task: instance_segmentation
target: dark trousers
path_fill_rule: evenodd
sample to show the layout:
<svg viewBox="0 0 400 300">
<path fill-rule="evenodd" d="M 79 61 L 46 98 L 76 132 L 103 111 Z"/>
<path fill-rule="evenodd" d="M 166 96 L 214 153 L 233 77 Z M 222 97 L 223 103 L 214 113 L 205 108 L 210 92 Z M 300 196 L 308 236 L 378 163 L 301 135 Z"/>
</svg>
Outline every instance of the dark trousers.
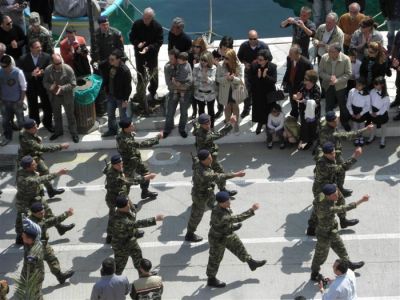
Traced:
<svg viewBox="0 0 400 300">
<path fill-rule="evenodd" d="M 137 77 L 138 82 L 137 85 L 137 94 L 140 98 L 138 99 L 141 100 L 145 97 L 145 93 L 146 87 L 145 85 L 150 75 L 150 84 L 148 88 L 151 95 L 155 95 L 158 88 L 158 55 L 153 56 L 149 57 L 138 54 L 139 55 L 135 55 L 136 63 L 136 71 L 138 72 Z M 148 68 L 148 74 L 146 73 L 145 68 Z"/>
<path fill-rule="evenodd" d="M 342 125 L 346 131 L 350 131 L 352 129 L 351 128 L 348 121 L 349 121 L 350 117 L 346 106 L 346 88 L 337 91 L 334 86 L 329 86 L 329 88 L 325 91 L 326 101 L 326 105 L 325 112 L 332 111 L 336 108 L 337 104 L 339 106 L 340 114 L 340 121 Z"/>
<path fill-rule="evenodd" d="M 29 82 L 26 94 L 27 98 L 29 113 L 29 118 L 34 119 L 38 126 L 41 122 L 39 114 L 39 110 L 38 97 L 40 97 L 40 101 L 43 112 L 43 119 L 42 119 L 44 127 L 52 127 L 52 117 L 53 115 L 51 105 L 47 93 L 43 87 L 40 82 L 33 83 Z"/>
<path fill-rule="evenodd" d="M 244 106 L 243 110 L 246 111 L 250 111 L 250 110 L 252 106 L 252 100 L 250 90 L 251 92 L 251 86 L 249 78 L 250 76 L 250 70 L 245 70 L 244 77 L 245 85 L 248 92 L 248 97 L 242 102 L 244 102 Z"/>
<path fill-rule="evenodd" d="M 199 115 L 202 115 L 200 114 L 205 113 L 205 106 L 207 106 L 207 112 L 210 117 L 211 124 L 211 128 L 215 127 L 214 126 L 215 116 L 214 108 L 214 104 L 215 100 L 209 101 L 207 102 L 196 100 L 199 110 Z"/>
</svg>

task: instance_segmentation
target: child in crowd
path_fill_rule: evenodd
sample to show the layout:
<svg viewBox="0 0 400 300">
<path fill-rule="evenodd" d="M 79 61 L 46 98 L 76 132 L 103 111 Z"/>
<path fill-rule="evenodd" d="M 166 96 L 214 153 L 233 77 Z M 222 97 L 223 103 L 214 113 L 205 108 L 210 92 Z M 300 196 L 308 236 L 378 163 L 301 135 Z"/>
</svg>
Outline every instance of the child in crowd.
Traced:
<svg viewBox="0 0 400 300">
<path fill-rule="evenodd" d="M 292 98 L 299 103 L 299 106 L 306 107 L 300 110 L 301 127 L 300 132 L 300 140 L 298 146 L 298 150 L 309 149 L 317 137 L 317 129 L 318 121 L 320 118 L 320 106 L 321 92 L 320 87 L 316 84 L 318 80 L 318 73 L 314 70 L 309 70 L 305 72 L 304 82 L 300 88 L 299 92 Z"/>
<path fill-rule="evenodd" d="M 268 149 L 272 149 L 273 141 L 273 140 L 276 136 L 279 140 L 280 144 L 280 149 L 284 149 L 285 147 L 284 136 L 283 138 L 284 124 L 285 118 L 280 105 L 276 103 L 272 106 L 272 110 L 269 115 L 268 117 L 267 126 L 267 145 Z"/>
<path fill-rule="evenodd" d="M 364 127 L 367 120 L 369 120 L 370 102 L 371 102 L 370 97 L 368 90 L 368 85 L 366 80 L 361 76 L 356 82 L 356 87 L 350 90 L 348 97 L 346 106 L 349 113 L 353 122 L 353 130 L 356 131 Z M 356 138 L 354 142 L 355 146 L 364 146 L 364 140 L 361 135 Z"/>
<path fill-rule="evenodd" d="M 388 95 L 387 90 L 386 82 L 384 77 L 377 77 L 374 81 L 374 88 L 370 92 L 371 105 L 370 106 L 370 119 L 372 123 L 377 125 L 376 127 L 381 129 L 381 134 L 380 147 L 381 149 L 385 147 L 386 125 L 388 121 L 388 111 L 390 104 L 390 99 Z M 367 142 L 369 145 L 375 138 L 375 133 L 376 129 L 374 127 Z"/>
<path fill-rule="evenodd" d="M 356 79 L 357 81 L 360 77 L 360 67 L 362 63 L 358 58 L 357 60 L 357 53 L 356 49 L 350 49 L 348 55 L 351 61 L 352 73 L 352 74 L 347 84 L 347 94 L 348 94 L 350 90 L 356 86 Z"/>
<path fill-rule="evenodd" d="M 192 82 L 192 70 L 190 65 L 188 62 L 188 53 L 186 52 L 182 52 L 178 54 L 177 62 L 177 66 L 176 70 L 175 75 L 172 79 L 172 81 L 175 87 L 174 92 L 174 97 L 177 97 L 179 93 L 180 98 L 184 98 L 186 93 L 190 87 Z"/>
</svg>

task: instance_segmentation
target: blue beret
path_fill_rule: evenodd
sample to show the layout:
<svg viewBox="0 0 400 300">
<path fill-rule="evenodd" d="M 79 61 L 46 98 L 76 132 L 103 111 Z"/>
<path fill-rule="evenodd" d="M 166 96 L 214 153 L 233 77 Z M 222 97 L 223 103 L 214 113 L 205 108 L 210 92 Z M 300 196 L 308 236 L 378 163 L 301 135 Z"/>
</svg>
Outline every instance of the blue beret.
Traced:
<svg viewBox="0 0 400 300">
<path fill-rule="evenodd" d="M 117 195 L 116 202 L 116 207 L 121 208 L 125 207 L 126 206 L 128 202 L 128 198 L 125 196 L 119 195 L 118 197 Z"/>
<path fill-rule="evenodd" d="M 21 159 L 20 165 L 22 168 L 26 168 L 30 167 L 33 161 L 33 158 L 29 155 L 25 156 Z"/>
<path fill-rule="evenodd" d="M 97 20 L 98 24 L 100 24 L 108 22 L 108 17 L 106 16 L 99 16 Z"/>
<path fill-rule="evenodd" d="M 32 212 L 35 213 L 39 212 L 45 209 L 44 208 L 44 207 L 42 203 L 40 202 L 36 202 L 32 204 L 30 209 L 31 209 Z"/>
<path fill-rule="evenodd" d="M 202 161 L 208 158 L 210 154 L 210 152 L 209 151 L 205 149 L 202 149 L 198 152 L 197 156 L 200 161 Z"/>
<path fill-rule="evenodd" d="M 328 111 L 325 116 L 326 121 L 330 122 L 335 120 L 337 117 L 335 112 L 333 111 Z"/>
<path fill-rule="evenodd" d="M 330 195 L 335 193 L 336 191 L 336 185 L 334 184 L 325 184 L 322 188 L 322 192 L 326 195 Z"/>
<path fill-rule="evenodd" d="M 116 154 L 112 156 L 111 159 L 111 163 L 113 164 L 117 164 L 121 162 L 122 160 L 121 156 L 118 154 Z"/>
<path fill-rule="evenodd" d="M 120 119 L 119 126 L 122 128 L 127 128 L 131 125 L 132 121 L 130 119 L 126 118 L 121 120 Z"/>
<path fill-rule="evenodd" d="M 328 141 L 329 142 L 325 142 L 322 147 L 322 150 L 324 154 L 328 154 L 333 152 L 335 148 L 334 144 L 333 143 Z"/>
<path fill-rule="evenodd" d="M 36 123 L 35 120 L 28 118 L 27 117 L 24 121 L 23 126 L 24 129 L 30 129 L 34 127 Z"/>
<path fill-rule="evenodd" d="M 41 233 L 41 229 L 39 225 L 35 223 L 31 220 L 25 217 L 24 218 L 22 222 L 23 224 L 23 232 L 29 236 L 34 239 L 40 239 Z"/>
<path fill-rule="evenodd" d="M 208 124 L 206 123 L 210 122 L 210 116 L 204 113 L 203 113 L 199 116 L 198 120 L 199 124 Z"/>
<path fill-rule="evenodd" d="M 216 200 L 218 203 L 222 203 L 228 201 L 230 198 L 229 193 L 225 191 L 221 191 L 216 194 Z"/>
</svg>

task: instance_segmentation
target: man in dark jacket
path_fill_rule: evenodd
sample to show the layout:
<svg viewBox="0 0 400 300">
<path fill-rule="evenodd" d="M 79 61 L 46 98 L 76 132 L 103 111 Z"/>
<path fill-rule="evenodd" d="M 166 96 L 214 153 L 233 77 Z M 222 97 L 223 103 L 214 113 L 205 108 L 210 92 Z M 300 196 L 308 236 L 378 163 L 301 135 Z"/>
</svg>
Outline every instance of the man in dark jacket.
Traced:
<svg viewBox="0 0 400 300">
<path fill-rule="evenodd" d="M 184 27 L 184 21 L 181 17 L 177 17 L 172 20 L 172 23 L 170 31 L 168 37 L 168 51 L 174 48 L 178 50 L 180 52 L 189 52 L 192 46 L 192 41 L 190 37 L 183 31 Z"/>
<path fill-rule="evenodd" d="M 144 102 L 147 77 L 149 78 L 150 84 L 148 89 L 153 100 L 157 99 L 156 92 L 158 88 L 158 56 L 159 50 L 163 42 L 163 31 L 161 26 L 154 18 L 155 14 L 152 8 L 149 7 L 144 10 L 143 18 L 138 20 L 133 23 L 129 37 L 130 41 L 134 47 L 136 63 L 136 68 L 138 75 L 137 91 L 135 97 L 143 106 Z M 145 68 L 149 68 L 146 73 Z"/>
<path fill-rule="evenodd" d="M 103 75 L 105 90 L 107 97 L 108 130 L 101 136 L 104 137 L 113 136 L 117 134 L 118 129 L 116 119 L 115 110 L 119 108 L 119 115 L 121 119 L 127 119 L 126 110 L 132 89 L 131 81 L 133 80 L 129 69 L 123 61 L 124 53 L 117 49 L 113 51 L 109 58 L 109 64 L 108 71 L 104 72 Z"/>
<path fill-rule="evenodd" d="M 0 17 L 1 22 L 0 23 L 0 42 L 6 44 L 6 53 L 14 58 L 14 60 L 18 60 L 23 52 L 23 48 L 26 43 L 26 37 L 22 29 L 18 26 L 13 26 L 13 22 L 9 16 L 5 15 Z"/>
<path fill-rule="evenodd" d="M 387 36 L 388 40 L 388 51 L 390 54 L 393 44 L 395 35 L 395 31 L 399 29 L 400 27 L 400 1 L 396 0 L 379 0 L 381 11 L 387 22 L 388 32 Z"/>
</svg>

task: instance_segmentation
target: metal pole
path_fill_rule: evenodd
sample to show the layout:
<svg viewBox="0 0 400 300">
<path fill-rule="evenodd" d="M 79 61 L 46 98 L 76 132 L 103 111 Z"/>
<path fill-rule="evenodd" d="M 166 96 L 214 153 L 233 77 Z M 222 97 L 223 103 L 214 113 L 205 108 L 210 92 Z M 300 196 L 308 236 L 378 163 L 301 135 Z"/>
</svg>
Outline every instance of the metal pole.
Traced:
<svg viewBox="0 0 400 300">
<path fill-rule="evenodd" d="M 213 21 L 212 17 L 213 19 L 212 4 L 212 0 L 209 0 L 209 25 L 208 40 L 208 44 L 212 43 L 211 42 L 213 30 Z"/>
<path fill-rule="evenodd" d="M 92 8 L 92 0 L 87 0 L 87 11 L 89 23 L 90 42 L 91 47 L 92 46 L 95 45 L 96 41 L 95 42 L 95 37 L 94 24 Z"/>
</svg>

